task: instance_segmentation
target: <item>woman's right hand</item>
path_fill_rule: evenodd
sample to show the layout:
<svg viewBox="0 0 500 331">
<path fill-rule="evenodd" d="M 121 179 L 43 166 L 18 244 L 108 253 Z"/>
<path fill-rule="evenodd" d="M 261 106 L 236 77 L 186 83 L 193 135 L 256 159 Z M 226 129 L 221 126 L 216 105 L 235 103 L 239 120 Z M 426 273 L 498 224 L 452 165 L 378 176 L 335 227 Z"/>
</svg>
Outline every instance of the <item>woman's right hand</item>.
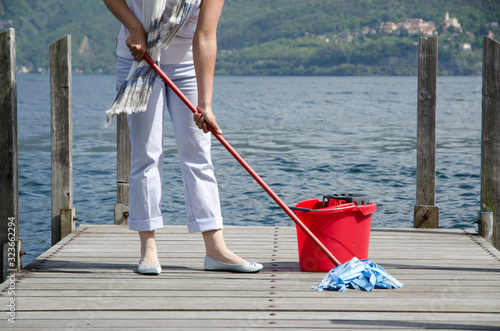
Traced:
<svg viewBox="0 0 500 331">
<path fill-rule="evenodd" d="M 143 57 L 147 50 L 147 39 L 145 31 L 142 25 L 140 25 L 140 28 L 134 30 L 130 30 L 130 34 L 126 40 L 126 44 L 129 49 L 131 53 L 135 58 L 136 61 L 141 61 Z"/>
</svg>

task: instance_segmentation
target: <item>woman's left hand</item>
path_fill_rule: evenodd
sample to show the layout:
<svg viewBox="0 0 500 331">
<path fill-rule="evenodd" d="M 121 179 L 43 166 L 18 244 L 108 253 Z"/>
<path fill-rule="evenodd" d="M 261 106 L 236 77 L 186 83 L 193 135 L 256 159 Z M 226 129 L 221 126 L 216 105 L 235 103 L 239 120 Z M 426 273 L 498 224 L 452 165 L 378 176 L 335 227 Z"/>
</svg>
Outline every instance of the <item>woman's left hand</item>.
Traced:
<svg viewBox="0 0 500 331">
<path fill-rule="evenodd" d="M 211 107 L 209 107 L 201 108 L 199 105 L 197 108 L 198 112 L 194 114 L 193 118 L 197 126 L 205 132 L 203 133 L 208 133 L 209 131 L 207 125 L 208 124 L 213 127 L 218 134 L 222 134 L 222 132 L 218 125 L 216 121 L 216 118 L 212 111 Z"/>
</svg>

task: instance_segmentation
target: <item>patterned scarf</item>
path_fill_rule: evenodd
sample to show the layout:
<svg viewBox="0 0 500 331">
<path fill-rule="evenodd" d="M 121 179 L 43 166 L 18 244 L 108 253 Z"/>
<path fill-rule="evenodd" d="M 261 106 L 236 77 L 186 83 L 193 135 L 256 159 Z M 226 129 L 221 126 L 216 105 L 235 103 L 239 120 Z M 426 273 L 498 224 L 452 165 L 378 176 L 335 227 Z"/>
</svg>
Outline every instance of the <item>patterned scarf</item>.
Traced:
<svg viewBox="0 0 500 331">
<path fill-rule="evenodd" d="M 176 0 L 172 14 L 168 20 L 163 20 L 163 14 L 167 0 L 143 0 L 143 25 L 147 33 L 147 54 L 157 63 L 159 63 L 162 49 L 166 49 L 175 36 L 182 27 L 190 15 L 202 0 Z M 134 61 L 125 82 L 121 86 L 110 109 L 106 111 L 107 115 L 105 126 L 109 126 L 115 114 L 124 113 L 130 114 L 134 112 L 142 112 L 146 110 L 147 104 L 153 88 L 157 75 L 153 69 L 149 66 L 144 59 L 140 62 Z"/>
</svg>

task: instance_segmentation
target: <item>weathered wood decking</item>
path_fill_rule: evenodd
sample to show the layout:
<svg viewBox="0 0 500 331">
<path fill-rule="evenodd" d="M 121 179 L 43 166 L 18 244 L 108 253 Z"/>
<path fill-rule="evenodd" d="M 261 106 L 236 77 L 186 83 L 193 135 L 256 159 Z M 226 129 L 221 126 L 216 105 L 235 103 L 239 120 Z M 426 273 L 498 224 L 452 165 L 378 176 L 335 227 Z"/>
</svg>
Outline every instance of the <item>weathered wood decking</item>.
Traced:
<svg viewBox="0 0 500 331">
<path fill-rule="evenodd" d="M 206 272 L 202 269 L 204 252 L 201 236 L 187 234 L 184 226 L 169 226 L 157 233 L 160 257 L 164 271 L 160 276 L 143 276 L 135 272 L 138 256 L 139 242 L 136 234 L 119 225 L 93 226 L 83 225 L 17 274 L 15 288 L 16 324 L 9 323 L 6 308 L 9 299 L 8 282 L 2 284 L 0 299 L 1 310 L 0 327 L 34 329 L 78 328 L 127 329 L 162 328 L 183 329 L 295 329 L 415 329 L 420 328 L 486 330 L 497 330 L 500 326 L 500 253 L 480 237 L 462 230 L 372 229 L 370 258 L 404 283 L 404 288 L 393 290 L 330 292 L 317 292 L 310 287 L 317 285 L 326 273 L 310 273 L 299 271 L 295 227 L 226 227 L 225 234 L 229 248 L 247 258 L 261 262 L 266 266 L 262 272 L 255 274 L 241 274 Z"/>
</svg>

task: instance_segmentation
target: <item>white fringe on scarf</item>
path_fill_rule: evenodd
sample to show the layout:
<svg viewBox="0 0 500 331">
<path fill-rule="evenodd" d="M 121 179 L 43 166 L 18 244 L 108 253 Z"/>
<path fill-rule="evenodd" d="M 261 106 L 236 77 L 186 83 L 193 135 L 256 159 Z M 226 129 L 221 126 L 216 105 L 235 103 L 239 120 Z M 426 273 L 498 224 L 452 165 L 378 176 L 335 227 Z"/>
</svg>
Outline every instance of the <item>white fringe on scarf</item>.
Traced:
<svg viewBox="0 0 500 331">
<path fill-rule="evenodd" d="M 157 63 L 159 63 L 162 49 L 166 49 L 172 40 L 184 24 L 189 16 L 194 10 L 201 0 L 176 0 L 172 14 L 168 20 L 164 21 L 163 16 L 166 4 L 166 0 L 143 0 L 143 25 L 148 34 L 147 39 L 148 55 Z M 156 72 L 149 66 L 144 59 L 140 62 L 134 61 L 125 82 L 121 86 L 110 109 L 106 111 L 107 115 L 105 123 L 106 128 L 110 124 L 115 114 L 124 113 L 130 114 L 134 112 L 142 112 L 146 110 L 148 101 L 153 89 L 154 83 L 157 76 Z"/>
</svg>

